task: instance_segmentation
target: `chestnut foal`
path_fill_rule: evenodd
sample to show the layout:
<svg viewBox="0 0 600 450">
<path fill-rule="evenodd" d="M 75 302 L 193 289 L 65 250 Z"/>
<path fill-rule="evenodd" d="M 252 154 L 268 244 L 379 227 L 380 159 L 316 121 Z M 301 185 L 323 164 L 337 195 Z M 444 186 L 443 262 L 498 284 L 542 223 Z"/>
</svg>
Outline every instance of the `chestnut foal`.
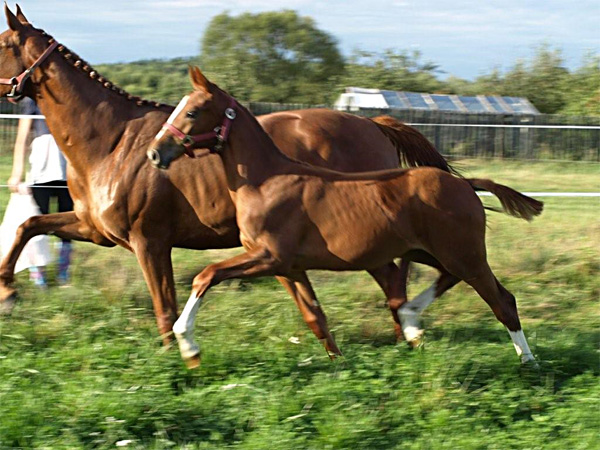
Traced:
<svg viewBox="0 0 600 450">
<path fill-rule="evenodd" d="M 173 329 L 183 358 L 192 367 L 199 363 L 199 348 L 193 338 L 194 320 L 203 297 L 209 288 L 227 279 L 266 276 L 283 276 L 296 282 L 315 306 L 319 304 L 304 271 L 311 269 L 342 270 L 367 270 L 381 266 L 396 257 L 427 262 L 443 268 L 456 280 L 465 280 L 489 305 L 499 321 L 506 326 L 522 362 L 534 360 L 522 330 L 514 296 L 500 284 L 488 266 L 485 243 L 486 215 L 474 188 L 488 190 L 500 199 L 506 213 L 529 220 L 542 212 L 543 204 L 512 189 L 484 179 L 462 179 L 435 168 L 398 169 L 358 174 L 347 174 L 310 166 L 291 159 L 280 152 L 252 115 L 229 95 L 207 80 L 198 68 L 190 68 L 190 75 L 194 91 L 183 99 L 172 116 L 150 145 L 148 156 L 157 166 L 168 167 L 171 161 L 211 140 L 219 143 L 214 149 L 223 160 L 229 192 L 236 208 L 241 241 L 247 252 L 222 262 L 210 265 L 194 278 L 192 293 Z M 317 324 L 325 336 L 328 349 L 338 349 L 323 320 Z"/>
</svg>

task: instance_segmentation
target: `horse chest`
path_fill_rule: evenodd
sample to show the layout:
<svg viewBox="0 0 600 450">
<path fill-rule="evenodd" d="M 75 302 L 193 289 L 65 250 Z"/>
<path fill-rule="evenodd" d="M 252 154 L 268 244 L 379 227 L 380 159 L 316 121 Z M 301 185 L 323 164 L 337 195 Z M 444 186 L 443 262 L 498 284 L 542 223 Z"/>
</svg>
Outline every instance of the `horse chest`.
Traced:
<svg viewBox="0 0 600 450">
<path fill-rule="evenodd" d="M 128 203 L 119 192 L 118 186 L 100 186 L 90 189 L 88 199 L 86 206 L 86 215 L 89 222 L 105 236 L 112 241 L 121 245 L 129 241 L 130 222 L 127 212 L 127 207 Z"/>
</svg>

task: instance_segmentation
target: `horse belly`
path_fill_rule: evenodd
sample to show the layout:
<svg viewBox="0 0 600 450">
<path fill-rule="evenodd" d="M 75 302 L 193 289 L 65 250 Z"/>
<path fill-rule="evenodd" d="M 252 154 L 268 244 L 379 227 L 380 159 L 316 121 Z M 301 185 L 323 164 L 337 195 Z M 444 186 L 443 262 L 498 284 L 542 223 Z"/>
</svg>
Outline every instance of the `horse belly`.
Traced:
<svg viewBox="0 0 600 450">
<path fill-rule="evenodd" d="M 312 269 L 335 270 L 361 270 L 379 267 L 406 252 L 407 246 L 390 234 L 385 236 L 379 236 L 374 239 L 357 239 L 341 236 L 325 245 L 317 239 L 305 241 L 305 244 L 295 257 L 294 268 L 306 270 Z"/>
<path fill-rule="evenodd" d="M 358 270 L 378 267 L 401 255 L 407 251 L 407 243 L 394 232 L 386 218 L 378 214 L 374 214 L 363 220 L 333 220 L 326 223 L 313 223 L 310 230 L 305 235 L 297 258 L 299 266 L 303 265 L 307 268 L 337 270 Z"/>
</svg>

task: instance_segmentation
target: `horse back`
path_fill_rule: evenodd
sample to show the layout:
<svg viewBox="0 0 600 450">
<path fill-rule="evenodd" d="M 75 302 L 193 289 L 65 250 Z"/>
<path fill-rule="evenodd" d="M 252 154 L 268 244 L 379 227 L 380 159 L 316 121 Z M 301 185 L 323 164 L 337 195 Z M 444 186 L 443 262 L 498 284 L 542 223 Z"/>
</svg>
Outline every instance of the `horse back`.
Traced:
<svg viewBox="0 0 600 450">
<path fill-rule="evenodd" d="M 373 122 L 367 119 L 349 114 L 325 109 L 308 109 L 304 110 L 280 112 L 257 117 L 258 121 L 281 151 L 291 158 L 309 163 L 310 165 L 344 172 L 367 171 L 395 168 L 399 166 L 399 158 L 395 147 Z"/>
</svg>

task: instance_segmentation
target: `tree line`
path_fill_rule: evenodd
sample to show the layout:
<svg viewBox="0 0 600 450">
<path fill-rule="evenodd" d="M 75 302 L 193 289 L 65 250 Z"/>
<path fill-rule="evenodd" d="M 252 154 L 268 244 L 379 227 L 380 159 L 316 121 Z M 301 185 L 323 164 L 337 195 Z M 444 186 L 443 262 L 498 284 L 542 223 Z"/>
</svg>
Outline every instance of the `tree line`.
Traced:
<svg viewBox="0 0 600 450">
<path fill-rule="evenodd" d="M 452 76 L 442 79 L 439 65 L 422 60 L 420 52 L 388 50 L 381 53 L 358 50 L 348 57 L 343 56 L 334 37 L 317 27 L 313 19 L 300 16 L 292 10 L 233 16 L 223 12 L 213 18 L 200 41 L 200 54 L 194 57 L 163 60 L 147 60 L 129 63 L 99 65 L 98 70 L 106 77 L 131 93 L 152 99 L 173 102 L 190 90 L 186 71 L 190 64 L 198 64 L 212 80 L 242 101 L 330 105 L 347 86 L 417 92 L 466 95 L 502 95 L 528 98 L 540 112 L 549 114 L 600 115 L 600 54 L 589 53 L 576 70 L 567 70 L 560 50 L 540 44 L 531 60 L 519 60 L 506 72 L 495 69 L 470 81 Z"/>
</svg>

